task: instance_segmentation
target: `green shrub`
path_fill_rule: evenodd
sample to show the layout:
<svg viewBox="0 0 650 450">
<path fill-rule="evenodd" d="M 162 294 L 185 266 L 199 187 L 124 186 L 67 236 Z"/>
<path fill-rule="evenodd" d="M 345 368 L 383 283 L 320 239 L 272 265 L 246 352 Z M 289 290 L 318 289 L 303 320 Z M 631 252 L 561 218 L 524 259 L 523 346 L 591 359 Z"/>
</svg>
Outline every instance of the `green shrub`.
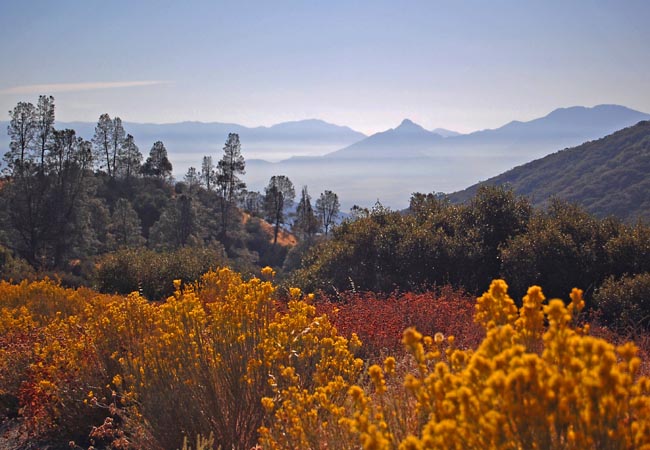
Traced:
<svg viewBox="0 0 650 450">
<path fill-rule="evenodd" d="M 227 265 L 223 247 L 214 245 L 210 247 L 185 247 L 177 250 L 166 252 L 158 252 L 144 248 L 124 249 L 103 256 L 98 263 L 96 278 L 96 286 L 100 292 L 126 294 L 137 291 L 150 300 L 163 300 L 174 292 L 173 281 L 178 278 L 184 282 L 196 280 L 204 273 L 214 268 Z"/>
<path fill-rule="evenodd" d="M 608 278 L 594 294 L 594 302 L 598 307 L 601 321 L 605 324 L 620 332 L 633 332 L 650 329 L 650 273 L 644 273 L 631 276 L 625 276 L 619 279 L 612 277 Z"/>
<path fill-rule="evenodd" d="M 31 279 L 35 278 L 35 272 L 31 266 L 26 261 L 15 255 L 8 249 L 0 244 L 0 279 L 5 280 L 10 280 L 19 281 L 23 279 Z"/>
</svg>

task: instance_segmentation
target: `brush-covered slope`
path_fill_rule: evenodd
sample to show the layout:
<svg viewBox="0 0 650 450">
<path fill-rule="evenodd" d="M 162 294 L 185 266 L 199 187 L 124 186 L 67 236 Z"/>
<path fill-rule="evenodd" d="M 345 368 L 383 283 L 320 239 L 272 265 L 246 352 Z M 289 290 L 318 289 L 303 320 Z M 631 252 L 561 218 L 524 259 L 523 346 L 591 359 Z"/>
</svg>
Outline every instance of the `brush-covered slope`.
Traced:
<svg viewBox="0 0 650 450">
<path fill-rule="evenodd" d="M 465 190 L 450 195 L 451 201 L 462 202 L 472 197 L 480 185 L 509 185 L 516 193 L 528 196 L 535 205 L 542 205 L 553 196 L 583 205 L 587 210 L 599 216 L 614 215 L 626 220 L 633 220 L 638 217 L 650 219 L 650 121 L 642 121 L 635 125 L 621 130 L 603 138 L 551 154 L 545 157 L 517 167 L 486 181 L 472 186 Z"/>
</svg>

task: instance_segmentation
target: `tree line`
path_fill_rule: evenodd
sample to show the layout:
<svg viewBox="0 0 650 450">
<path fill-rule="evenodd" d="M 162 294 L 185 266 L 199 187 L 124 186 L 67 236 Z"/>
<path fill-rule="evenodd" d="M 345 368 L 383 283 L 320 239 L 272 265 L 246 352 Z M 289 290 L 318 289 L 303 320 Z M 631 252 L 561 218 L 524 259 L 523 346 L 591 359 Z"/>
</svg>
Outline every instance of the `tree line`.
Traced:
<svg viewBox="0 0 650 450">
<path fill-rule="evenodd" d="M 212 156 L 204 156 L 199 170 L 191 166 L 181 181 L 175 181 L 172 175 L 173 168 L 163 141 L 154 141 L 146 160 L 131 134 L 127 133 L 121 119 L 104 114 L 99 117 L 91 140 L 85 140 L 72 129 L 55 129 L 55 102 L 53 97 L 42 95 L 36 104 L 20 101 L 9 113 L 8 133 L 10 140 L 9 151 L 5 154 L 0 193 L 2 230 L 0 241 L 16 258 L 25 259 L 33 269 L 41 271 L 67 270 L 96 256 L 121 249 L 145 246 L 160 251 L 171 251 L 179 248 L 197 246 L 218 248 L 243 269 L 266 263 L 281 267 L 289 249 L 276 248 L 280 229 L 289 225 L 299 239 L 309 241 L 321 233 L 328 234 L 338 215 L 340 207 L 337 194 L 324 191 L 313 207 L 306 185 L 302 190 L 296 210 L 292 210 L 295 194 L 293 183 L 284 175 L 272 176 L 263 193 L 248 190 L 244 181 L 245 167 L 239 136 L 234 133 L 229 134 L 223 148 L 223 153 L 215 164 Z M 261 219 L 267 219 L 274 227 L 271 243 L 259 236 Z"/>
</svg>

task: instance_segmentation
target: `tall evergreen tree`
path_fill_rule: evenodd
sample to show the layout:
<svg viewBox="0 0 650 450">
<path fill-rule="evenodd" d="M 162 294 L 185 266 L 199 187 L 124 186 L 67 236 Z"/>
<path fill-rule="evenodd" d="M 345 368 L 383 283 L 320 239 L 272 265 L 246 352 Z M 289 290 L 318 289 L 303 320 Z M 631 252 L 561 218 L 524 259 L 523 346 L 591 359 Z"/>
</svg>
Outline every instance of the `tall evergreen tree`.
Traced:
<svg viewBox="0 0 650 450">
<path fill-rule="evenodd" d="M 320 223 L 314 212 L 311 202 L 311 197 L 308 193 L 307 186 L 303 186 L 301 193 L 301 197 L 296 210 L 296 218 L 293 227 L 294 232 L 299 235 L 304 239 L 308 239 L 314 236 L 320 230 Z"/>
<path fill-rule="evenodd" d="M 95 132 L 92 140 L 95 156 L 94 160 L 96 165 L 99 169 L 106 169 L 109 178 L 114 177 L 113 170 L 111 153 L 112 147 L 114 122 L 107 113 L 101 115 L 95 128 Z"/>
<path fill-rule="evenodd" d="M 81 227 L 79 223 L 80 215 L 79 209 L 84 201 L 87 194 L 88 186 L 87 182 L 92 164 L 92 147 L 90 143 L 77 136 L 74 130 L 70 129 L 54 131 L 52 147 L 48 157 L 47 166 L 49 201 L 47 201 L 49 237 L 52 249 L 52 263 L 54 267 L 61 267 L 74 246 L 82 246 L 83 237 L 80 232 Z"/>
<path fill-rule="evenodd" d="M 113 177 L 117 176 L 120 160 L 119 156 L 124 146 L 126 138 L 124 129 L 121 120 L 118 116 L 113 119 L 112 135 L 111 138 L 111 149 L 110 153 L 112 170 Z"/>
<path fill-rule="evenodd" d="M 45 161 L 49 146 L 54 133 L 55 111 L 54 98 L 51 96 L 40 95 L 39 98 L 35 113 L 36 125 L 36 150 L 40 160 L 40 170 L 42 173 L 45 169 Z"/>
<path fill-rule="evenodd" d="M 162 180 L 167 180 L 171 177 L 172 165 L 167 156 L 167 151 L 164 145 L 161 141 L 156 141 L 153 145 L 150 151 L 150 154 L 145 163 L 141 168 L 141 173 L 147 176 L 158 178 Z"/>
<path fill-rule="evenodd" d="M 212 191 L 214 189 L 216 182 L 216 177 L 217 177 L 214 164 L 211 156 L 204 156 L 202 161 L 201 172 L 201 181 L 202 183 L 208 191 Z"/>
<path fill-rule="evenodd" d="M 273 245 L 277 244 L 277 238 L 280 226 L 285 223 L 286 219 L 285 209 L 291 206 L 295 197 L 295 192 L 293 184 L 288 177 L 282 175 L 278 176 L 272 176 L 267 187 L 265 189 L 265 211 L 267 220 L 274 225 L 274 238 Z"/>
<path fill-rule="evenodd" d="M 25 164 L 31 160 L 30 152 L 33 146 L 36 135 L 36 111 L 33 104 L 28 102 L 19 102 L 14 109 L 9 112 L 11 118 L 7 128 L 7 132 L 10 139 L 10 151 L 3 156 L 13 177 L 21 175 L 25 168 Z"/>
<path fill-rule="evenodd" d="M 119 154 L 117 168 L 118 166 L 118 174 L 125 179 L 128 180 L 138 175 L 140 171 L 143 157 L 138 147 L 135 143 L 132 135 L 128 134 L 125 139 Z"/>
<path fill-rule="evenodd" d="M 241 153 L 241 146 L 238 134 L 234 133 L 230 133 L 224 147 L 224 153 L 217 166 L 217 183 L 221 198 L 222 235 L 224 241 L 227 241 L 227 233 L 229 221 L 230 210 L 238 195 L 246 186 L 239 176 L 245 174 L 245 161 Z"/>
</svg>

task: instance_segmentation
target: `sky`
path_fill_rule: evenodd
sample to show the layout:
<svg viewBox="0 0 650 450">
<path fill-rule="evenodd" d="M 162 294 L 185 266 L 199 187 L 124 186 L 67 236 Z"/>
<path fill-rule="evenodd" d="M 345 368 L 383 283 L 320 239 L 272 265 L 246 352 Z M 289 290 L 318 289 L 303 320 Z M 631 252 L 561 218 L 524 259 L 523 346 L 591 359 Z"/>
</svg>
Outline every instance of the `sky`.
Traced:
<svg viewBox="0 0 650 450">
<path fill-rule="evenodd" d="M 440 127 L 463 132 L 498 127 L 512 120 L 532 120 L 560 107 L 611 103 L 650 113 L 650 3 L 646 0 L 601 1 L 597 0 L 554 1 L 499 0 L 359 1 L 248 1 L 42 0 L 0 0 L 0 111 L 9 111 L 20 101 L 36 102 L 39 93 L 55 96 L 58 121 L 93 121 L 106 112 L 125 121 L 162 123 L 190 121 L 239 123 L 248 126 L 270 125 L 285 121 L 317 118 L 369 134 L 397 126 L 406 117 L 429 129 Z M 8 120 L 8 114 L 2 113 L 0 120 Z"/>
</svg>

